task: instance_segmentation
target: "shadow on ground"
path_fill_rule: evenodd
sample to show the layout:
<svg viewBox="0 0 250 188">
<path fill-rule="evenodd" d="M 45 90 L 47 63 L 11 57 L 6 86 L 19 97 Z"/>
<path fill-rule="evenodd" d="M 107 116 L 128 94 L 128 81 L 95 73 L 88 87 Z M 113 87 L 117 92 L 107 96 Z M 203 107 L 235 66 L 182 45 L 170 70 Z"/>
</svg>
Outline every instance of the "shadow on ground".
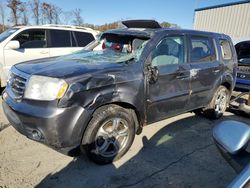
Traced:
<svg viewBox="0 0 250 188">
<path fill-rule="evenodd" d="M 113 164 L 102 166 L 94 164 L 84 157 L 75 159 L 64 168 L 56 173 L 47 175 L 37 186 L 38 187 L 116 187 L 188 187 L 224 187 L 232 180 L 235 175 L 234 171 L 227 164 L 221 157 L 214 144 L 211 135 L 211 130 L 217 121 L 211 121 L 199 116 L 192 116 L 170 123 L 156 133 L 149 141 L 146 136 L 142 137 L 144 146 L 137 154 L 119 167 Z M 222 119 L 230 119 L 239 120 L 239 117 L 233 115 Z M 249 123 L 249 119 L 241 118 L 241 121 Z"/>
</svg>

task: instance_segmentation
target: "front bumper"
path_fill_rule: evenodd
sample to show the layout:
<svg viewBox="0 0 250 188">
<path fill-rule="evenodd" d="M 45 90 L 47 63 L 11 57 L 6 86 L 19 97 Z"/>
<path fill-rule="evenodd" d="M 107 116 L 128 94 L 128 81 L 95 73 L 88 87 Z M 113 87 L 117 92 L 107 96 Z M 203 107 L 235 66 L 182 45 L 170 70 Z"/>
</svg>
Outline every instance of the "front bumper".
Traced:
<svg viewBox="0 0 250 188">
<path fill-rule="evenodd" d="M 238 91 L 245 92 L 249 92 L 250 90 L 250 72 L 248 71 L 243 71 L 239 70 L 237 73 L 237 76 L 235 90 Z"/>
<path fill-rule="evenodd" d="M 28 101 L 17 102 L 8 96 L 7 92 L 3 92 L 3 109 L 6 116 L 9 121 L 12 125 L 17 131 L 31 139 L 42 143 L 62 153 L 73 156 L 78 147 L 80 146 L 83 133 L 91 117 L 92 113 L 79 106 L 74 106 L 63 108 L 57 108 L 57 101 L 49 102 Z"/>
<path fill-rule="evenodd" d="M 248 92 L 250 91 L 250 80 L 245 80 L 237 79 L 236 81 L 235 90 L 234 88 L 235 91 Z"/>
</svg>

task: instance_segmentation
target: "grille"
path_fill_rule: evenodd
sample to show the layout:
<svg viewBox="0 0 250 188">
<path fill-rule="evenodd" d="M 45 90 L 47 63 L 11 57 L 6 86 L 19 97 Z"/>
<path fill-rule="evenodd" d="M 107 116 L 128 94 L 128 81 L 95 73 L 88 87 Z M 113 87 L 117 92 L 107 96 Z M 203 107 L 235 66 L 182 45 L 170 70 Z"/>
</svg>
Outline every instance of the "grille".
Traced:
<svg viewBox="0 0 250 188">
<path fill-rule="evenodd" d="M 14 95 L 14 98 L 17 99 L 17 100 L 22 98 L 24 94 L 26 82 L 27 82 L 27 79 L 12 72 L 9 79 L 9 85 Z"/>
<path fill-rule="evenodd" d="M 250 72 L 250 66 L 241 66 L 239 65 L 238 67 L 239 71 L 248 72 Z"/>
</svg>

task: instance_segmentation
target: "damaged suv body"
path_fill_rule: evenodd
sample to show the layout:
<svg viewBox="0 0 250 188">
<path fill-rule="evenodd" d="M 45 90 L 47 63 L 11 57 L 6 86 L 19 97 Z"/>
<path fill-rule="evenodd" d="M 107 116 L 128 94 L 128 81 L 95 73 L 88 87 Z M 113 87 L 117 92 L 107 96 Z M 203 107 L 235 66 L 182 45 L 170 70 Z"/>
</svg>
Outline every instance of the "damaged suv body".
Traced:
<svg viewBox="0 0 250 188">
<path fill-rule="evenodd" d="M 94 162 L 105 164 L 118 159 L 126 153 L 132 144 L 135 134 L 140 132 L 143 126 L 175 115 L 194 110 L 211 118 L 217 118 L 221 117 L 227 106 L 233 88 L 235 84 L 236 70 L 236 55 L 230 38 L 225 35 L 198 31 L 160 28 L 159 23 L 152 21 L 124 21 L 125 25 L 138 28 L 126 28 L 107 31 L 102 34 L 99 39 L 91 43 L 82 51 L 64 57 L 26 62 L 13 66 L 10 75 L 6 89 L 3 94 L 3 108 L 8 119 L 17 130 L 29 138 L 43 143 L 61 152 L 71 155 L 80 147 Z M 148 28 L 144 30 L 140 27 L 145 27 L 145 22 Z"/>
</svg>

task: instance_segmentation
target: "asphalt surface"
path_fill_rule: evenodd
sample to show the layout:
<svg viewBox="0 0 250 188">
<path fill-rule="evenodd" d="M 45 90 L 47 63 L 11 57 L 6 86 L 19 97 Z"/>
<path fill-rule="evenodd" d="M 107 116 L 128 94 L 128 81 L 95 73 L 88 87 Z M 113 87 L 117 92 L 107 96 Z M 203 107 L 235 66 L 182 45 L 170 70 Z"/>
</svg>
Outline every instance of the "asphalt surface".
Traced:
<svg viewBox="0 0 250 188">
<path fill-rule="evenodd" d="M 113 164 L 101 166 L 93 163 L 84 156 L 77 158 L 65 156 L 43 145 L 30 140 L 16 132 L 11 126 L 6 127 L 8 124 L 0 110 L 0 121 L 6 128 L 0 131 L 0 188 L 11 187 L 116 187 L 151 187 L 190 188 L 196 187 L 209 188 L 226 187 L 236 175 L 232 169 L 224 160 L 220 155 L 215 146 L 211 136 L 214 125 L 222 120 L 229 119 L 239 120 L 250 124 L 249 118 L 240 117 L 228 112 L 221 120 L 213 121 L 190 113 L 183 114 L 145 127 L 141 135 L 137 136 L 129 152 L 121 159 Z"/>
</svg>

